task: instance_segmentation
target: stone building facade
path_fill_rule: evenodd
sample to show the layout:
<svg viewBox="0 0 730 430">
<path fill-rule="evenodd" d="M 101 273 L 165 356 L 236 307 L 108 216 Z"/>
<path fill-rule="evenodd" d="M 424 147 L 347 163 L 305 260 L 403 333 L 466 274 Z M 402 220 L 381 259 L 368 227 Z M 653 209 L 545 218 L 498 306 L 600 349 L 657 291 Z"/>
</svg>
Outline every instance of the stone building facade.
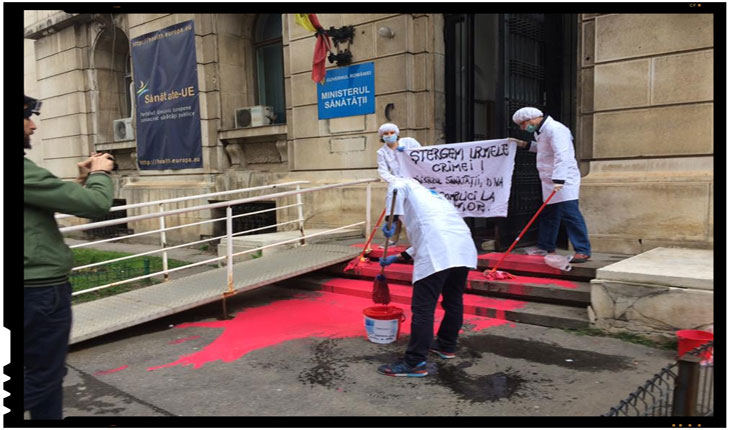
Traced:
<svg viewBox="0 0 730 430">
<path fill-rule="evenodd" d="M 424 146 L 450 142 L 446 132 L 449 79 L 449 49 L 444 39 L 446 17 L 442 14 L 317 14 L 323 28 L 353 26 L 355 35 L 349 46 L 353 64 L 373 62 L 375 71 L 375 114 L 318 120 L 316 86 L 311 77 L 315 37 L 295 22 L 293 14 L 266 16 L 251 14 L 71 14 L 60 11 L 25 10 L 25 92 L 45 102 L 30 158 L 62 177 L 75 178 L 75 164 L 93 151 L 114 152 L 121 166 L 115 177 L 117 198 L 129 204 L 297 180 L 307 180 L 314 185 L 377 177 L 376 151 L 381 145 L 376 131 L 383 122 L 398 123 L 403 135 L 417 138 Z M 566 83 L 578 96 L 569 123 L 574 125 L 576 152 L 584 175 L 580 202 L 596 252 L 640 253 L 660 245 L 713 248 L 713 18 L 711 14 L 580 14 L 565 18 L 575 31 L 575 47 L 568 61 L 577 73 Z M 202 136 L 203 168 L 178 170 L 138 170 L 135 139 L 120 141 L 113 138 L 113 120 L 133 116 L 130 39 L 189 20 L 194 20 Z M 270 41 L 281 48 L 284 114 L 272 125 L 236 129 L 234 114 L 236 108 L 262 104 L 259 50 Z M 362 220 L 365 212 L 365 186 L 304 195 L 306 226 L 341 226 Z M 169 232 L 168 241 L 172 243 L 213 235 L 212 226 Z M 372 219 L 380 213 L 386 187 L 381 183 L 374 187 Z M 204 213 L 169 218 L 168 226 L 210 218 L 216 214 Z M 261 32 L 272 28 L 272 20 L 280 20 L 280 36 L 260 41 Z M 159 228 L 156 221 L 134 223 L 135 232 Z M 479 72 L 476 78 L 498 87 L 495 76 Z M 278 223 L 296 217 L 295 210 L 280 211 Z M 473 43 L 488 36 L 475 31 Z M 146 212 L 131 209 L 128 216 Z M 279 199 L 278 206 L 294 200 Z"/>
</svg>

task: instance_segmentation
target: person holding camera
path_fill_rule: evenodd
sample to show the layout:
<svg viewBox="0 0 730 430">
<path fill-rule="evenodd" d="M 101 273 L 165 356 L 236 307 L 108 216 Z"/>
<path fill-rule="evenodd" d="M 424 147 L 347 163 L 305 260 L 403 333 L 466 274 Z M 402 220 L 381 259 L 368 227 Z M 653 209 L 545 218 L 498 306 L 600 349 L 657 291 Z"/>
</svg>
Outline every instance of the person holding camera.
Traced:
<svg viewBox="0 0 730 430">
<path fill-rule="evenodd" d="M 111 154 L 94 154 L 85 161 L 78 163 L 79 175 L 75 181 L 64 181 L 24 157 L 24 318 L 23 326 L 24 348 L 24 410 L 30 412 L 30 419 L 62 419 L 62 384 L 66 371 L 65 363 L 71 326 L 71 286 L 68 276 L 73 265 L 73 254 L 65 242 L 53 215 L 57 212 L 88 218 L 96 218 L 106 215 L 112 206 L 114 189 L 110 173 L 115 165 Z M 41 102 L 31 97 L 24 96 L 24 149 L 31 149 L 31 136 L 37 128 L 31 115 L 40 115 Z"/>
</svg>

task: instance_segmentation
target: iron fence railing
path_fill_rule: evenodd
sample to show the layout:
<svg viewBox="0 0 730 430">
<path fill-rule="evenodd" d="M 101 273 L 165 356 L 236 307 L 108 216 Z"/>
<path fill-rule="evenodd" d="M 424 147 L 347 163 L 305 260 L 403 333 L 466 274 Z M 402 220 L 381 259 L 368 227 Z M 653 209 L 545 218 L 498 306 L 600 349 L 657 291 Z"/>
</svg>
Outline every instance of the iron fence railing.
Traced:
<svg viewBox="0 0 730 430">
<path fill-rule="evenodd" d="M 614 417 L 623 416 L 711 416 L 714 412 L 714 360 L 710 357 L 714 342 L 711 341 L 688 352 L 676 361 L 664 367 L 650 379 L 602 416 Z"/>
</svg>

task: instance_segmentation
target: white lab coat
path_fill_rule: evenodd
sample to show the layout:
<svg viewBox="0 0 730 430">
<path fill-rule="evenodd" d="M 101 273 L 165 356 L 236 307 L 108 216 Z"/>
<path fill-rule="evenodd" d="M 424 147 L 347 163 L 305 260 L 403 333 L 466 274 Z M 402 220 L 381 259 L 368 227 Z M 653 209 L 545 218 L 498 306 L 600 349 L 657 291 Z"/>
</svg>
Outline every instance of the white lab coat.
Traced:
<svg viewBox="0 0 730 430">
<path fill-rule="evenodd" d="M 534 133 L 536 141 L 532 142 L 529 151 L 537 153 L 536 160 L 536 165 L 542 185 L 543 202 L 547 199 L 554 187 L 553 179 L 566 180 L 563 188 L 556 193 L 548 203 L 551 204 L 578 199 L 581 177 L 575 156 L 572 134 L 566 126 L 548 116 L 539 131 Z"/>
<path fill-rule="evenodd" d="M 378 149 L 377 154 L 378 172 L 383 179 L 390 184 L 396 180 L 402 178 L 401 171 L 398 159 L 395 149 L 390 149 L 385 143 Z M 398 140 L 398 146 L 405 146 L 406 149 L 417 148 L 422 146 L 416 139 L 408 137 L 403 137 Z M 394 215 L 404 215 L 404 210 L 400 202 L 396 202 L 396 206 L 394 211 Z M 391 199 L 386 199 L 386 215 L 390 214 Z"/>
<path fill-rule="evenodd" d="M 395 181 L 389 186 L 388 195 L 392 198 L 392 190 L 397 190 L 396 200 L 403 203 L 405 213 L 403 221 L 407 229 L 411 247 L 405 251 L 414 258 L 412 282 L 414 283 L 434 273 L 453 267 L 467 267 L 473 269 L 477 268 L 477 251 L 468 227 L 454 206 L 440 194 L 436 195 L 413 179 L 408 178 Z"/>
</svg>

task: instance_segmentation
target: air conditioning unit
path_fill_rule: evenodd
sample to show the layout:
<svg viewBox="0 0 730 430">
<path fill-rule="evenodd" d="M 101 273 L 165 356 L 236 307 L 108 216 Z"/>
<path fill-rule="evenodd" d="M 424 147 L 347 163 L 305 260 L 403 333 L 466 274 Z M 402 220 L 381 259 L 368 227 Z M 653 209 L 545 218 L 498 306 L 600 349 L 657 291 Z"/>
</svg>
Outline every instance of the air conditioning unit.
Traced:
<svg viewBox="0 0 730 430">
<path fill-rule="evenodd" d="M 134 140 L 134 131 L 132 125 L 132 118 L 121 118 L 113 121 L 114 137 L 114 142 Z"/>
<path fill-rule="evenodd" d="M 262 126 L 272 124 L 274 117 L 274 112 L 272 106 L 254 106 L 250 107 L 239 108 L 235 109 L 235 128 L 244 128 Z"/>
</svg>

